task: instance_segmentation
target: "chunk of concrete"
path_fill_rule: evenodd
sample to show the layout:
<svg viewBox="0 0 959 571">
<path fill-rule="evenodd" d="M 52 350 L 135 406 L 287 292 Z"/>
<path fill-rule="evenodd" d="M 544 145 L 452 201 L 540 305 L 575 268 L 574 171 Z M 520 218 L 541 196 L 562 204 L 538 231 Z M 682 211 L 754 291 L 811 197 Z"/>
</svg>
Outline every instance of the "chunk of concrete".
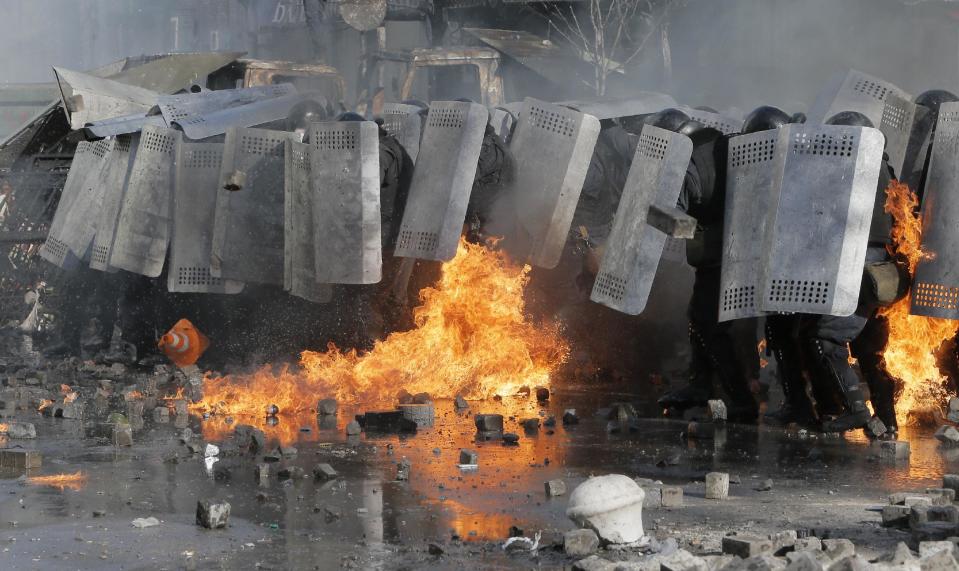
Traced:
<svg viewBox="0 0 959 571">
<path fill-rule="evenodd" d="M 487 433 L 501 433 L 503 430 L 503 416 L 498 414 L 477 414 L 474 418 L 475 425 L 478 432 Z"/>
<path fill-rule="evenodd" d="M 326 398 L 318 401 L 317 408 L 317 414 L 323 416 L 332 416 L 337 414 L 338 408 L 338 402 L 332 398 Z"/>
<path fill-rule="evenodd" d="M 722 538 L 722 550 L 724 554 L 735 555 L 744 559 L 756 556 L 773 551 L 773 544 L 771 540 L 757 536 L 743 535 L 730 535 Z"/>
<path fill-rule="evenodd" d="M 567 492 L 567 486 L 564 480 L 557 479 L 547 481 L 544 485 L 546 496 L 551 497 L 564 496 Z"/>
<path fill-rule="evenodd" d="M 362 431 L 360 424 L 355 420 L 348 422 L 345 431 L 348 436 L 352 436 L 359 435 Z"/>
<path fill-rule="evenodd" d="M 833 561 L 838 561 L 855 555 L 855 546 L 849 539 L 824 539 L 822 542 L 825 554 Z"/>
<path fill-rule="evenodd" d="M 638 484 L 625 475 L 613 474 L 591 478 L 576 487 L 571 494 L 566 514 L 580 526 L 593 529 L 604 542 L 615 544 L 632 543 L 643 537 L 642 511 L 645 494 Z"/>
<path fill-rule="evenodd" d="M 887 505 L 882 507 L 882 525 L 888 527 L 907 527 L 909 524 L 909 519 L 912 508 L 910 506 L 898 505 Z"/>
<path fill-rule="evenodd" d="M 713 472 L 706 474 L 705 481 L 705 498 L 709 499 L 724 500 L 728 498 L 729 488 L 729 473 L 723 473 Z"/>
<path fill-rule="evenodd" d="M 459 464 L 462 465 L 478 465 L 478 452 L 474 450 L 470 449 L 460 449 Z"/>
<path fill-rule="evenodd" d="M 564 549 L 567 555 L 573 557 L 586 557 L 596 552 L 599 547 L 599 538 L 595 532 L 591 529 L 578 529 L 569 531 L 564 534 Z"/>
<path fill-rule="evenodd" d="M 955 474 L 945 474 L 943 477 L 943 488 L 951 489 L 955 491 L 959 492 L 959 475 Z"/>
<path fill-rule="evenodd" d="M 132 425 L 125 423 L 118 423 L 113 425 L 112 429 L 113 445 L 117 447 L 129 447 L 133 445 L 133 436 Z"/>
<path fill-rule="evenodd" d="M 7 437 L 11 439 L 35 439 L 37 436 L 35 425 L 31 423 L 21 422 L 12 422 L 8 423 L 5 423 L 6 428 L 5 432 L 0 432 L 0 434 L 6 434 Z"/>
<path fill-rule="evenodd" d="M 338 472 L 328 463 L 319 463 L 313 469 L 313 475 L 317 480 L 326 481 L 332 480 L 338 478 L 339 476 Z"/>
<path fill-rule="evenodd" d="M 684 504 L 684 492 L 682 487 L 676 486 L 662 486 L 662 507 L 682 507 Z"/>
<path fill-rule="evenodd" d="M 908 442 L 902 441 L 882 441 L 880 444 L 880 457 L 885 459 L 900 460 L 908 459 L 910 456 L 910 446 Z"/>
<path fill-rule="evenodd" d="M 728 415 L 728 411 L 724 401 L 718 399 L 714 400 L 709 400 L 707 403 L 707 410 L 710 420 L 715 423 L 726 422 Z"/>
<path fill-rule="evenodd" d="M 231 506 L 228 502 L 214 502 L 210 500 L 197 501 L 196 518 L 196 524 L 209 529 L 217 529 L 226 527 L 230 516 Z"/>
<path fill-rule="evenodd" d="M 959 508 L 951 505 L 947 506 L 936 506 L 920 504 L 910 506 L 909 527 L 915 528 L 925 524 L 937 522 L 945 522 L 959 525 Z"/>
<path fill-rule="evenodd" d="M 954 445 L 959 444 L 959 431 L 953 425 L 944 425 L 939 427 L 935 433 L 934 436 L 939 442 L 948 445 Z"/>
</svg>

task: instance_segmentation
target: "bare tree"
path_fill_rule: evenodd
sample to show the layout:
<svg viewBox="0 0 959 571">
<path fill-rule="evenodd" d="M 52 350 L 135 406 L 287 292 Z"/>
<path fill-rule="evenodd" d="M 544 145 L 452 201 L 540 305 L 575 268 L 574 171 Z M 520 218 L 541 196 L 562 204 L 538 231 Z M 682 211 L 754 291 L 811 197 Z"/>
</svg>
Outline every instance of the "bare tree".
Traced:
<svg viewBox="0 0 959 571">
<path fill-rule="evenodd" d="M 576 49 L 593 68 L 594 76 L 591 86 L 598 96 L 605 96 L 609 76 L 615 72 L 621 72 L 643 52 L 651 37 L 662 37 L 664 60 L 669 58 L 667 34 L 668 17 L 672 8 L 684 4 L 686 0 L 588 0 L 588 7 L 578 3 L 571 3 L 565 6 L 554 4 L 545 14 L 551 28 Z"/>
</svg>

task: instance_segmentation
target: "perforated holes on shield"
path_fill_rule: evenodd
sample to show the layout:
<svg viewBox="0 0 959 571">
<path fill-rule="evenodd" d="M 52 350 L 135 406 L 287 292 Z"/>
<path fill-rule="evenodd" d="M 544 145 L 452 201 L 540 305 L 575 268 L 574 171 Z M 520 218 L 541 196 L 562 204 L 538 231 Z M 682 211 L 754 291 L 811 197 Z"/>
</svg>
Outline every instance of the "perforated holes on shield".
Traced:
<svg viewBox="0 0 959 571">
<path fill-rule="evenodd" d="M 210 274 L 209 268 L 194 266 L 184 266 L 178 268 L 177 281 L 180 286 L 218 286 L 222 285 L 222 279 L 214 277 Z"/>
<path fill-rule="evenodd" d="M 867 79 L 859 79 L 854 85 L 853 90 L 879 100 L 884 101 L 890 90 L 878 83 Z"/>
<path fill-rule="evenodd" d="M 93 263 L 104 265 L 107 263 L 108 250 L 107 246 L 97 245 L 93 247 L 91 257 Z"/>
<path fill-rule="evenodd" d="M 599 293 L 604 297 L 618 301 L 622 300 L 625 295 L 626 289 L 626 283 L 623 279 L 608 272 L 602 272 L 598 277 L 596 281 L 596 287 Z"/>
<path fill-rule="evenodd" d="M 886 126 L 898 131 L 905 131 L 907 127 L 906 122 L 907 111 L 905 108 L 887 103 L 884 107 L 881 125 Z"/>
<path fill-rule="evenodd" d="M 775 154 L 775 139 L 767 139 L 763 140 L 744 142 L 733 146 L 730 151 L 731 155 L 730 164 L 733 167 L 739 167 L 761 163 L 772 160 Z"/>
<path fill-rule="evenodd" d="M 68 249 L 65 243 L 55 238 L 48 236 L 44 246 L 48 252 L 49 252 L 58 260 L 62 261 L 66 256 Z"/>
<path fill-rule="evenodd" d="M 553 132 L 565 137 L 572 137 L 575 130 L 573 120 L 558 113 L 535 106 L 531 106 L 530 111 L 530 123 L 535 127 L 548 131 Z"/>
<path fill-rule="evenodd" d="M 92 154 L 93 154 L 99 158 L 103 158 L 106 154 L 108 150 L 109 145 L 106 140 L 101 140 L 94 145 L 91 150 Z"/>
<path fill-rule="evenodd" d="M 142 143 L 143 147 L 149 150 L 162 153 L 171 153 L 173 149 L 173 137 L 163 135 L 155 132 L 149 132 L 146 136 Z"/>
<path fill-rule="evenodd" d="M 219 168 L 221 161 L 222 153 L 216 150 L 208 149 L 197 149 L 188 151 L 184 167 L 192 169 L 208 169 Z"/>
<path fill-rule="evenodd" d="M 171 122 L 180 120 L 188 116 L 188 113 L 180 109 L 174 105 L 167 105 L 167 110 L 170 117 Z"/>
<path fill-rule="evenodd" d="M 824 305 L 828 302 L 830 284 L 827 282 L 803 280 L 773 279 L 769 294 L 769 301 L 778 303 Z"/>
<path fill-rule="evenodd" d="M 914 303 L 918 306 L 939 309 L 954 310 L 959 309 L 959 287 L 951 287 L 942 284 L 919 282 L 916 287 L 916 294 L 914 298 Z"/>
<path fill-rule="evenodd" d="M 398 248 L 426 252 L 431 252 L 435 250 L 438 244 L 438 234 L 431 232 L 402 230 L 398 242 Z"/>
<path fill-rule="evenodd" d="M 430 108 L 428 116 L 428 126 L 446 128 L 461 128 L 463 124 L 463 120 L 461 111 L 457 109 L 443 108 Z"/>
<path fill-rule="evenodd" d="M 750 310 L 755 307 L 755 286 L 739 286 L 727 288 L 723 293 L 723 311 L 726 312 L 745 309 Z"/>
<path fill-rule="evenodd" d="M 321 150 L 351 150 L 356 148 L 355 132 L 346 130 L 333 130 L 331 131 L 323 131 L 317 132 L 313 138 L 314 148 Z"/>
<path fill-rule="evenodd" d="M 242 147 L 245 153 L 250 154 L 274 157 L 283 157 L 283 139 L 279 138 L 263 138 L 245 135 L 241 139 Z"/>
<path fill-rule="evenodd" d="M 856 136 L 851 134 L 835 135 L 819 133 L 811 135 L 807 133 L 796 133 L 793 138 L 793 144 L 792 149 L 794 153 L 801 155 L 836 156 L 845 157 L 852 157 Z"/>
<path fill-rule="evenodd" d="M 665 156 L 669 141 L 663 138 L 648 134 L 642 134 L 638 147 L 641 154 L 646 157 L 654 160 L 661 161 Z"/>
</svg>

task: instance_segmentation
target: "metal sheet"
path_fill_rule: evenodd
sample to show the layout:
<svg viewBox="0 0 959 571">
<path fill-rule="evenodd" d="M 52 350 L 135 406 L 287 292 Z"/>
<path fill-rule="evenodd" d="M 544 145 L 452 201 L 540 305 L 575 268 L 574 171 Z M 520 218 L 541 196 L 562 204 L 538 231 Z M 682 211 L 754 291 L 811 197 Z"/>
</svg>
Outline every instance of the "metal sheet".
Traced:
<svg viewBox="0 0 959 571">
<path fill-rule="evenodd" d="M 158 96 L 157 103 L 160 111 L 165 121 L 171 125 L 175 122 L 186 122 L 193 118 L 209 114 L 218 111 L 243 106 L 256 102 L 296 93 L 295 87 L 291 84 L 277 84 L 238 89 L 231 89 Z"/>
<path fill-rule="evenodd" d="M 916 315 L 959 320 L 959 227 L 957 223 L 959 212 L 959 163 L 956 158 L 959 147 L 959 103 L 943 103 L 940 107 L 936 129 L 932 146 L 922 205 L 922 251 L 927 254 L 917 265 L 911 300 L 911 313 Z"/>
<path fill-rule="evenodd" d="M 879 129 L 805 124 L 788 126 L 779 130 L 777 157 L 784 156 L 782 174 L 774 183 L 771 203 L 774 207 L 767 222 L 764 241 L 765 273 L 760 308 L 765 311 L 794 312 L 843 316 L 852 314 L 857 308 L 869 233 L 883 152 L 883 137 Z"/>
<path fill-rule="evenodd" d="M 107 164 L 101 172 L 100 183 L 103 189 L 103 198 L 96 227 L 96 233 L 91 251 L 90 268 L 102 271 L 116 271 L 109 263 L 116 233 L 121 207 L 127 191 L 140 139 L 139 134 L 119 137 L 106 158 Z"/>
<path fill-rule="evenodd" d="M 93 221 L 84 220 L 83 216 L 93 216 L 99 199 L 97 191 L 99 185 L 95 184 L 99 177 L 109 142 L 101 141 L 95 143 L 85 142 L 78 143 L 72 163 L 62 190 L 60 200 L 50 226 L 46 240 L 39 252 L 42 258 L 64 269 L 74 268 L 87 251 L 77 251 L 87 229 L 93 227 Z"/>
<path fill-rule="evenodd" d="M 189 143 L 182 140 L 177 147 L 175 184 L 173 194 L 172 231 L 170 243 L 170 263 L 167 279 L 167 287 L 170 292 L 235 294 L 243 291 L 244 283 L 212 276 L 210 269 L 210 258 L 217 193 L 224 148 L 224 143 Z"/>
<path fill-rule="evenodd" d="M 142 131 L 142 128 L 147 125 L 166 127 L 167 124 L 161 115 L 154 115 L 148 116 L 141 114 L 128 115 L 94 122 L 87 124 L 85 128 L 93 137 L 107 137 L 133 133 Z"/>
<path fill-rule="evenodd" d="M 283 284 L 284 238 L 284 143 L 290 137 L 289 133 L 263 129 L 237 128 L 226 132 L 225 150 L 217 195 L 211 264 L 213 276 L 249 283 Z M 237 190 L 226 190 L 228 183 L 239 178 L 245 179 Z"/>
<path fill-rule="evenodd" d="M 181 128 L 186 136 L 194 140 L 198 140 L 226 133 L 229 129 L 255 126 L 286 118 L 294 105 L 307 99 L 306 95 L 292 93 L 243 105 L 190 116 L 173 122 L 173 125 Z"/>
<path fill-rule="evenodd" d="M 592 300 L 629 315 L 637 315 L 645 309 L 667 236 L 647 223 L 647 216 L 652 205 L 674 209 L 681 191 L 692 151 L 692 142 L 687 136 L 646 125 L 642 131 L 626 182 L 591 295 Z"/>
<path fill-rule="evenodd" d="M 915 104 L 908 100 L 903 99 L 891 92 L 885 99 L 881 122 L 875 125 L 881 130 L 886 139 L 886 151 L 889 157 L 888 163 L 899 176 L 903 173 L 906 155 L 914 125 L 917 108 Z"/>
<path fill-rule="evenodd" d="M 744 120 L 742 116 L 734 116 L 730 114 L 715 113 L 686 106 L 682 106 L 678 108 L 685 113 L 692 119 L 701 123 L 707 127 L 713 128 L 725 134 L 736 134 L 742 131 Z"/>
<path fill-rule="evenodd" d="M 655 113 L 668 108 L 676 107 L 677 103 L 671 96 L 656 92 L 638 91 L 629 97 L 615 98 L 601 98 L 589 100 L 575 100 L 559 102 L 555 104 L 574 109 L 582 113 L 591 115 L 600 120 L 625 117 Z"/>
<path fill-rule="evenodd" d="M 326 303 L 332 299 L 332 285 L 317 283 L 315 271 L 315 256 L 313 222 L 312 180 L 310 160 L 310 148 L 308 144 L 287 140 L 285 144 L 285 192 L 284 289 L 293 295 L 315 303 Z"/>
<path fill-rule="evenodd" d="M 154 105 L 159 94 L 148 89 L 67 69 L 54 67 L 55 75 L 58 83 L 65 112 L 72 129 L 79 129 L 91 122 L 134 114 L 146 115 L 149 109 Z"/>
<path fill-rule="evenodd" d="M 419 106 L 396 103 L 386 103 L 383 108 L 384 129 L 398 140 L 415 164 L 421 141 L 423 121 L 422 116 L 423 111 Z"/>
<path fill-rule="evenodd" d="M 433 102 L 430 107 L 417 164 L 414 169 L 410 190 L 401 226 L 395 256 L 445 261 L 454 258 L 463 225 L 488 118 L 488 111 L 481 105 L 463 102 Z"/>
<path fill-rule="evenodd" d="M 562 107 L 527 97 L 519 118 L 510 148 L 514 164 L 514 172 L 508 184 L 508 190 L 516 201 L 517 226 L 521 234 L 517 242 L 527 244 L 527 258 L 530 263 L 545 268 L 554 268 L 559 261 L 585 179 L 588 167 L 600 129 L 599 121 L 594 117 Z"/>
<path fill-rule="evenodd" d="M 224 52 L 173 53 L 150 57 L 149 61 L 129 67 L 110 78 L 116 81 L 138 86 L 163 94 L 170 94 L 189 87 L 193 84 L 205 82 L 207 76 L 243 56 L 245 52 Z"/>
<path fill-rule="evenodd" d="M 174 181 L 174 163 L 176 147 L 180 139 L 180 132 L 160 127 L 146 126 L 143 131 L 121 209 L 114 244 L 110 256 L 109 264 L 114 267 L 150 277 L 158 277 L 163 269 L 169 243 L 172 189 Z"/>
<path fill-rule="evenodd" d="M 734 137 L 729 142 L 723 238 L 723 256 L 721 268 L 719 322 L 761 316 L 764 312 L 760 309 L 759 296 L 763 288 L 763 243 L 767 217 L 770 210 L 774 178 L 777 171 L 777 149 L 779 134 L 776 129 Z"/>
<path fill-rule="evenodd" d="M 311 124 L 309 138 L 312 179 L 312 196 L 315 255 L 315 273 L 317 282 L 335 284 L 368 284 L 380 282 L 382 275 L 382 249 L 381 232 L 378 127 L 373 121 L 357 122 L 325 122 Z"/>
<path fill-rule="evenodd" d="M 840 73 L 834 76 L 817 98 L 807 114 L 807 124 L 821 124 L 837 113 L 844 111 L 856 111 L 865 114 L 876 127 L 882 123 L 885 99 L 891 94 L 901 100 L 913 101 L 912 95 L 893 84 L 881 79 L 856 70 L 851 70 L 845 74 Z"/>
</svg>

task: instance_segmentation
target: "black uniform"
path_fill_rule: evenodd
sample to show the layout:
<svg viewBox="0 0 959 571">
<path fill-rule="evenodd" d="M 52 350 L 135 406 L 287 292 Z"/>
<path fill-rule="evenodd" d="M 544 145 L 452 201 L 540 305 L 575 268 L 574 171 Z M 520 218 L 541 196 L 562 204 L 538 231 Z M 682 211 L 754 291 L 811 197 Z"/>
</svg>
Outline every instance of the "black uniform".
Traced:
<svg viewBox="0 0 959 571">
<path fill-rule="evenodd" d="M 665 395 L 660 401 L 664 406 L 696 406 L 713 397 L 712 377 L 717 376 L 730 401 L 730 418 L 739 421 L 755 421 L 759 409 L 749 387 L 751 380 L 758 379 L 758 355 L 752 350 L 756 345 L 754 319 L 739 325 L 735 330 L 733 322 L 718 323 L 728 144 L 728 137 L 713 129 L 703 129 L 692 134 L 694 147 L 677 206 L 698 220 L 696 235 L 687 245 L 687 260 L 695 270 L 695 279 L 688 311 L 689 329 L 692 357 L 689 388 Z M 750 351 L 741 350 L 745 345 Z"/>
</svg>

